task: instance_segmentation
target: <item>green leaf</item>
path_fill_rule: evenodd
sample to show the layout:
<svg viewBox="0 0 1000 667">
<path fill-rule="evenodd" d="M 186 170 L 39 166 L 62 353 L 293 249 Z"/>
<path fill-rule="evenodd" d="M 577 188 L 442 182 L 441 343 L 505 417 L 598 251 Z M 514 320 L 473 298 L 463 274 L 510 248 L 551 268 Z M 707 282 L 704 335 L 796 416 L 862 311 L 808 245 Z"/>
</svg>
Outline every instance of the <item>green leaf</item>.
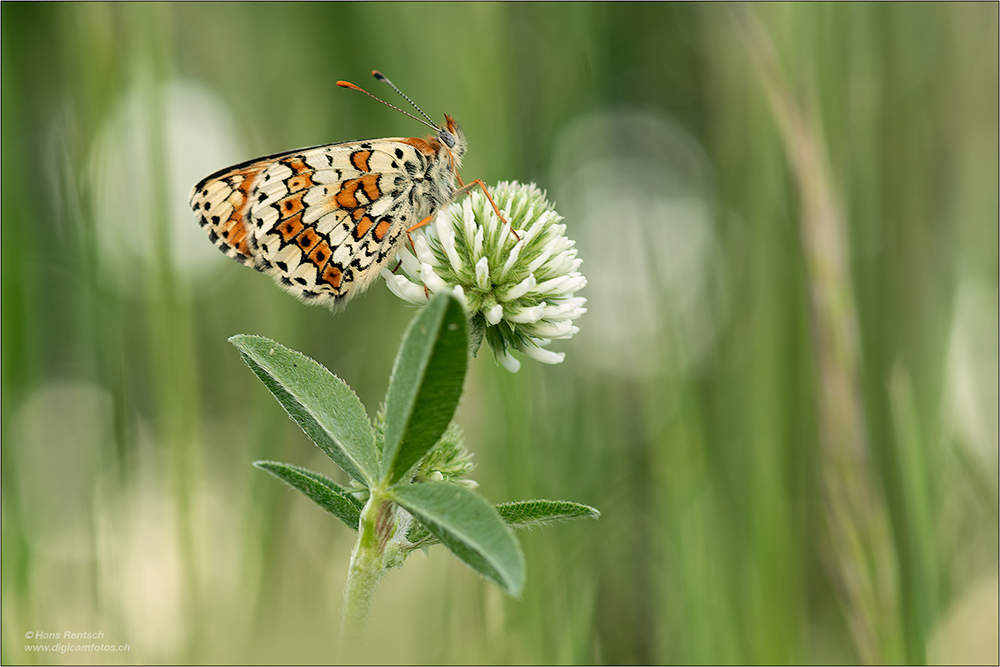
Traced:
<svg viewBox="0 0 1000 667">
<path fill-rule="evenodd" d="M 311 439 L 319 447 L 354 479 L 368 486 L 374 482 L 379 467 L 373 431 L 364 407 L 350 387 L 317 362 L 264 337 L 238 334 L 229 339 L 241 352 L 242 358 L 278 400 L 289 415 Z"/>
<path fill-rule="evenodd" d="M 406 333 L 395 363 L 386 400 L 386 418 L 382 468 L 383 479 L 390 485 L 406 479 L 411 470 L 439 439 L 454 416 L 462 391 L 468 360 L 467 326 L 465 313 L 459 301 L 449 294 L 439 294 L 432 299 L 414 319 Z"/>
<path fill-rule="evenodd" d="M 559 521 L 580 518 L 599 518 L 600 512 L 593 507 L 568 501 L 536 500 L 525 500 L 501 503 L 496 505 L 496 509 L 507 525 L 513 528 L 526 528 L 543 525 Z"/>
<path fill-rule="evenodd" d="M 568 501 L 536 500 L 526 500 L 501 503 L 493 506 L 509 528 L 524 529 L 577 518 L 599 518 L 600 512 L 593 507 Z M 440 541 L 430 535 L 430 531 L 421 524 L 415 524 L 410 530 L 406 538 L 412 542 L 421 542 L 421 546 L 430 546 Z"/>
<path fill-rule="evenodd" d="M 390 489 L 393 499 L 417 518 L 459 558 L 475 570 L 495 583 L 510 596 L 519 597 L 524 585 L 524 558 L 517 540 L 496 511 L 485 500 L 466 488 L 447 483 L 428 482 L 419 484 L 405 484 Z"/>
<path fill-rule="evenodd" d="M 348 492 L 348 490 L 322 474 L 298 466 L 272 461 L 257 461 L 252 465 L 277 477 L 303 493 L 321 507 L 335 516 L 357 532 L 363 503 Z"/>
</svg>

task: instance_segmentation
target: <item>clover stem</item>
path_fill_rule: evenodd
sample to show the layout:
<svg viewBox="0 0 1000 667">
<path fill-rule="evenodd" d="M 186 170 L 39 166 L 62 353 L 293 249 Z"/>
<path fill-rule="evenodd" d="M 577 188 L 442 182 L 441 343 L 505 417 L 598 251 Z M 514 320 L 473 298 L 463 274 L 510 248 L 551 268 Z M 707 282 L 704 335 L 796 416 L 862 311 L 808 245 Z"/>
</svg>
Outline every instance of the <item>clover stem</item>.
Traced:
<svg viewBox="0 0 1000 667">
<path fill-rule="evenodd" d="M 385 573 L 383 554 L 386 542 L 393 529 L 392 505 L 381 489 L 372 489 L 371 495 L 360 517 L 358 539 L 353 551 L 345 589 L 341 633 L 342 644 L 349 650 L 359 648 L 366 634 L 375 593 Z"/>
</svg>

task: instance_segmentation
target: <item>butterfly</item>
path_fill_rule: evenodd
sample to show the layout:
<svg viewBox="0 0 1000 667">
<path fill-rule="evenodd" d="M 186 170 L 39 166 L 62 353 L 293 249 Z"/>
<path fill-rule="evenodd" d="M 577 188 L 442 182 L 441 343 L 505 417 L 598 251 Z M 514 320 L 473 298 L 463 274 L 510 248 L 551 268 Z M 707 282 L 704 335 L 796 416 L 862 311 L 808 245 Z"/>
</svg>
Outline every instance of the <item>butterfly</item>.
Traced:
<svg viewBox="0 0 1000 667">
<path fill-rule="evenodd" d="M 380 99 L 354 84 L 338 80 L 338 86 L 358 90 L 432 128 L 436 133 L 426 138 L 389 138 L 321 145 L 257 158 L 214 172 L 193 187 L 189 203 L 209 239 L 227 256 L 271 276 L 284 289 L 307 303 L 324 305 L 335 311 L 373 284 L 383 268 L 391 262 L 411 231 L 428 223 L 439 210 L 474 187 L 482 187 L 500 220 L 504 219 L 480 179 L 464 185 L 457 170 L 466 151 L 466 138 L 460 126 L 446 113 L 444 127 L 439 127 L 378 70 L 371 74 L 392 87 L 424 116 L 426 122 Z"/>
</svg>

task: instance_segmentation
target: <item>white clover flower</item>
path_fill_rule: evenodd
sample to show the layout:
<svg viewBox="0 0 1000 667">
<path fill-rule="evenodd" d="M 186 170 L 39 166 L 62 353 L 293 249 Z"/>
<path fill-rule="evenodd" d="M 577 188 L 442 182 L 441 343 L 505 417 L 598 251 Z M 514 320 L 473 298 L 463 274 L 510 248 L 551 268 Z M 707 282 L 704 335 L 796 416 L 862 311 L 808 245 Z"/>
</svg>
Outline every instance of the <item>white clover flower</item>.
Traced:
<svg viewBox="0 0 1000 667">
<path fill-rule="evenodd" d="M 482 191 L 478 189 L 438 213 L 432 223 L 410 233 L 412 248 L 408 242 L 398 253 L 399 265 L 394 272 L 384 268 L 382 274 L 392 292 L 409 303 L 423 305 L 432 294 L 451 289 L 467 307 L 474 340 L 486 338 L 498 362 L 514 373 L 521 364 L 510 352 L 515 349 L 545 364 L 562 363 L 565 354 L 543 349 L 553 340 L 570 338 L 579 330 L 572 322 L 586 312 L 586 298 L 575 296 L 588 282 L 578 269 L 583 261 L 577 257 L 576 243 L 565 236 L 566 226 L 536 185 L 501 181 L 490 193 L 510 226 L 500 220 Z"/>
</svg>

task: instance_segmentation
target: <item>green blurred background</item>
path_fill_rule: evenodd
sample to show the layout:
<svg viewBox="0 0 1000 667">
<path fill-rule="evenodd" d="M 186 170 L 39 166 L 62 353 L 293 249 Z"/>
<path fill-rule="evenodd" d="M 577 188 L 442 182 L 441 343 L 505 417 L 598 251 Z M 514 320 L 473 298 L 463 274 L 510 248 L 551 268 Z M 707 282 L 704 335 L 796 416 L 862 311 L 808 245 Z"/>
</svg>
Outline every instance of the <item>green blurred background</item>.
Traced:
<svg viewBox="0 0 1000 667">
<path fill-rule="evenodd" d="M 399 103 L 369 72 L 380 68 L 436 120 L 452 113 L 468 133 L 465 179 L 534 181 L 550 193 L 580 249 L 589 308 L 574 339 L 553 345 L 567 360 L 554 368 L 529 360 L 512 376 L 483 354 L 473 362 L 460 415 L 483 494 L 493 502 L 530 497 L 564 498 L 598 506 L 603 517 L 521 534 L 529 578 L 523 600 L 508 599 L 438 547 L 388 576 L 377 598 L 366 660 L 393 663 L 823 663 L 997 660 L 998 458 L 998 16 L 997 4 L 808 4 L 739 6 L 684 4 L 136 4 L 2 4 L 2 662 L 327 662 L 337 660 L 340 599 L 354 533 L 249 463 L 266 457 L 339 473 L 288 419 L 226 341 L 234 333 L 264 334 L 317 359 L 352 385 L 371 412 L 384 394 L 394 354 L 412 311 L 380 284 L 337 316 L 304 305 L 212 248 L 186 205 L 190 186 L 215 169 L 271 152 L 352 139 L 424 135 L 426 127 L 334 83 L 345 78 Z M 128 654 L 25 653 L 26 632 L 103 631 L 103 643 L 130 645 Z"/>
</svg>

